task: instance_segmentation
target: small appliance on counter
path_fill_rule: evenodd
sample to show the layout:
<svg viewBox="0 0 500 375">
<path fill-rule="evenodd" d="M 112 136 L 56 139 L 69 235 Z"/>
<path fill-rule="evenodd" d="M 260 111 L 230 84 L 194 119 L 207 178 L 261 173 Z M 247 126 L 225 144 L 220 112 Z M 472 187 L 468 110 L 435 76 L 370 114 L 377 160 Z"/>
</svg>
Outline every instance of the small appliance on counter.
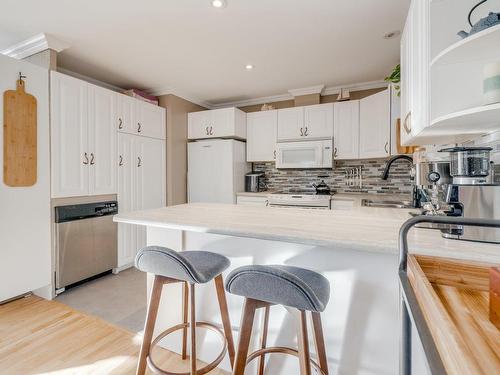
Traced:
<svg viewBox="0 0 500 375">
<path fill-rule="evenodd" d="M 245 192 L 256 192 L 254 193 L 265 191 L 267 190 L 267 187 L 264 181 L 265 176 L 264 173 L 260 172 L 250 172 L 245 175 Z"/>
<path fill-rule="evenodd" d="M 424 198 L 422 205 L 424 215 L 451 216 L 470 218 L 493 219 L 500 220 L 500 185 L 494 182 L 494 166 L 490 161 L 490 147 L 454 147 L 440 150 L 445 155 L 449 155 L 448 167 L 442 157 L 435 160 L 417 164 L 416 182 Z M 432 228 L 441 229 L 443 237 L 452 239 L 494 243 L 500 243 L 500 229 L 466 226 L 439 226 Z"/>
</svg>

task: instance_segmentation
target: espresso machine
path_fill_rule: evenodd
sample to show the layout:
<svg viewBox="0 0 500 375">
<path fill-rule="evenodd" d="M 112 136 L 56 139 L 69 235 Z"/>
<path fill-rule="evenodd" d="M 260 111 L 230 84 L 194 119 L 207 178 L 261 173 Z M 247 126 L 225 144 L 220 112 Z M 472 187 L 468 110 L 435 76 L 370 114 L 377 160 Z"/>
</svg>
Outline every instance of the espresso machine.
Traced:
<svg viewBox="0 0 500 375">
<path fill-rule="evenodd" d="M 428 159 L 416 164 L 416 181 L 418 189 L 422 193 L 421 202 L 422 214 L 429 215 L 455 216 L 469 218 L 500 219 L 500 185 L 498 181 L 498 176 L 495 172 L 495 166 L 490 160 L 490 147 L 454 147 L 440 150 L 441 156 Z M 494 243 L 500 243 L 500 229 L 488 228 L 453 226 L 446 227 L 432 227 L 441 230 L 443 237 L 452 239 Z"/>
</svg>

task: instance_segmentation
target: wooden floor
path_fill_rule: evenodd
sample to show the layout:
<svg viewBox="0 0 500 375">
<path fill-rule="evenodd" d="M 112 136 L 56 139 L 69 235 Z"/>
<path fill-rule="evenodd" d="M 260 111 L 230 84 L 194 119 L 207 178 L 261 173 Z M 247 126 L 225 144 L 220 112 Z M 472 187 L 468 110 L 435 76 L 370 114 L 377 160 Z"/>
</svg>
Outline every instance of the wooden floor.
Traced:
<svg viewBox="0 0 500 375">
<path fill-rule="evenodd" d="M 137 357 L 142 337 L 92 316 L 77 311 L 59 302 L 45 300 L 35 296 L 31 296 L 0 306 L 0 375 L 55 374 L 134 374 L 137 362 Z M 154 353 L 160 366 L 171 371 L 188 371 L 188 361 L 182 361 L 178 355 L 165 350 L 158 350 Z M 221 370 L 213 370 L 209 375 L 226 375 L 227 373 Z"/>
</svg>

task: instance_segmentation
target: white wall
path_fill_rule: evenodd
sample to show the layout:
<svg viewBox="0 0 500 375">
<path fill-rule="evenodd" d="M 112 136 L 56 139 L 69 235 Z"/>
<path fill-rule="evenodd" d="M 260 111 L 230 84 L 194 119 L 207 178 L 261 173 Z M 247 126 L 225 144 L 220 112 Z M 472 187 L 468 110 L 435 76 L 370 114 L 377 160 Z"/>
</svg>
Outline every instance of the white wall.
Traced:
<svg viewBox="0 0 500 375">
<path fill-rule="evenodd" d="M 50 184 L 49 133 L 49 93 L 48 70 L 42 68 L 28 62 L 17 60 L 0 55 L 0 94 L 7 90 L 15 89 L 19 72 L 26 76 L 26 91 L 35 96 L 37 100 L 38 153 L 37 183 L 31 187 L 14 188 L 6 186 L 3 181 L 3 167 L 0 176 L 0 301 L 5 300 L 30 291 L 48 286 L 51 282 L 51 263 Z M 0 129 L 0 146 L 3 150 L 3 125 Z M 3 102 L 0 106 L 0 118 L 3 122 Z M 0 152 L 0 166 L 3 166 L 3 152 Z"/>
</svg>

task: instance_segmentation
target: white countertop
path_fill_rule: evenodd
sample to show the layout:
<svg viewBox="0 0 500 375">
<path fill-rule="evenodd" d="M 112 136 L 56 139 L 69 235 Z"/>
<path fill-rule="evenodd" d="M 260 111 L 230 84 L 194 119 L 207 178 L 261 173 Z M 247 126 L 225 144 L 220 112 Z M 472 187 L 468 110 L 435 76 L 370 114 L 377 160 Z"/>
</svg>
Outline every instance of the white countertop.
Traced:
<svg viewBox="0 0 500 375">
<path fill-rule="evenodd" d="M 119 214 L 114 217 L 114 221 L 124 223 L 242 237 L 246 237 L 319 246 L 338 247 L 348 250 L 355 250 L 398 254 L 398 233 L 401 226 L 409 217 L 407 210 L 401 209 L 365 207 L 356 207 L 351 210 L 342 211 L 268 208 L 242 205 L 199 203 L 194 203 L 156 209 Z M 443 239 L 439 231 L 426 229 L 413 229 L 409 235 L 410 252 L 419 254 L 495 263 L 500 263 L 500 245 Z"/>
</svg>

